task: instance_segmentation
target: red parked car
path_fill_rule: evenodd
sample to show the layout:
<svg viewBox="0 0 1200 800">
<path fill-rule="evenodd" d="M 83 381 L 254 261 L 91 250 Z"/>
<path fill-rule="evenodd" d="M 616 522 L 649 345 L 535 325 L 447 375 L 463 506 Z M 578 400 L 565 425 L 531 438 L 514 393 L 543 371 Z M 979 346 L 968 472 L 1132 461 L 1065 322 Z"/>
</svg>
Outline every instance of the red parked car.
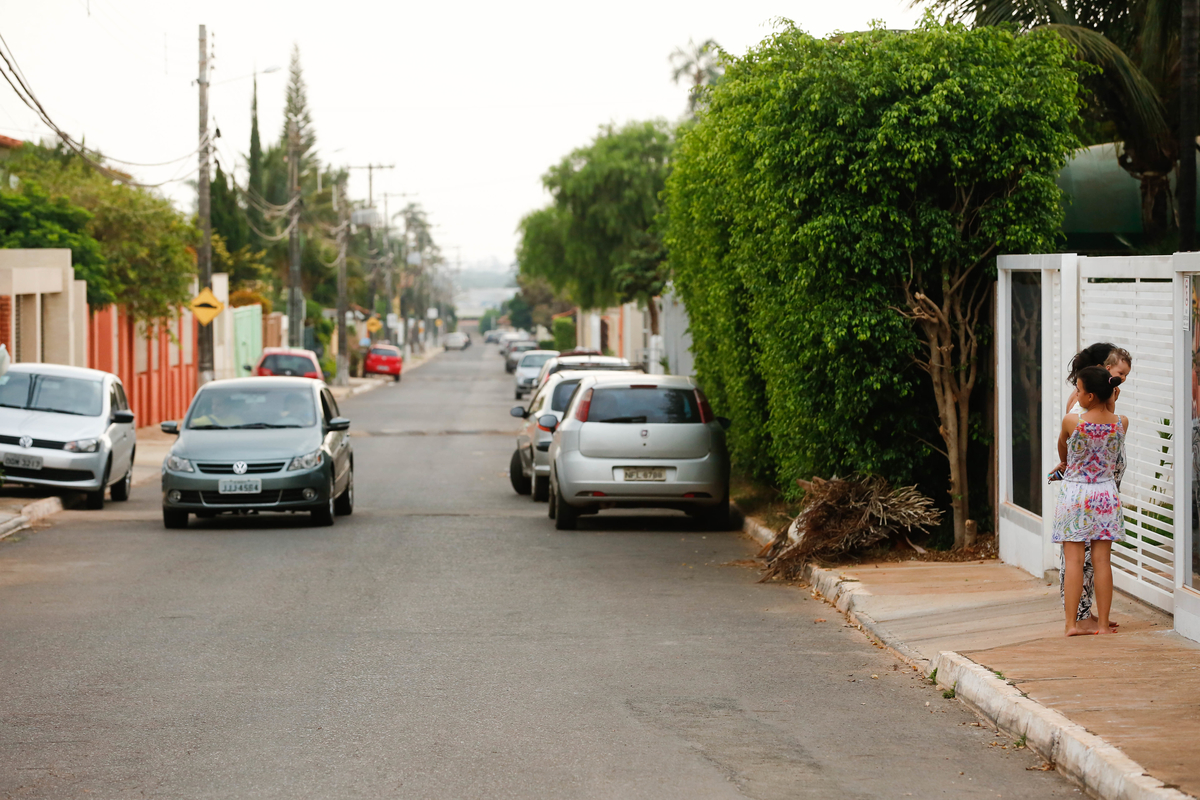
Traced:
<svg viewBox="0 0 1200 800">
<path fill-rule="evenodd" d="M 402 351 L 397 347 L 389 345 L 377 344 L 371 346 L 366 355 L 364 362 L 364 375 L 374 374 L 391 375 L 396 383 L 401 380 L 402 364 Z"/>
<path fill-rule="evenodd" d="M 281 376 L 304 377 L 322 380 L 323 376 L 316 354 L 312 351 L 298 348 L 269 347 L 264 348 L 259 360 L 252 370 L 252 376 Z"/>
</svg>

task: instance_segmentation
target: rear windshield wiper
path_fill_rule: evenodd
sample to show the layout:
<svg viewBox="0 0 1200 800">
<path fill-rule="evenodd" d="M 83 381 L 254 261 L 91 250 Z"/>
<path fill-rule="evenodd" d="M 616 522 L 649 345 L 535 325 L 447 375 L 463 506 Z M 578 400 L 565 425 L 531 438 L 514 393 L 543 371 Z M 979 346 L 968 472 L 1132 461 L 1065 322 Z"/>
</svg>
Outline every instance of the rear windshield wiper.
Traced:
<svg viewBox="0 0 1200 800">
<path fill-rule="evenodd" d="M 612 423 L 645 423 L 648 418 L 644 415 L 640 416 L 634 416 L 616 417 L 602 420 L 598 420 L 601 422 Z"/>
</svg>

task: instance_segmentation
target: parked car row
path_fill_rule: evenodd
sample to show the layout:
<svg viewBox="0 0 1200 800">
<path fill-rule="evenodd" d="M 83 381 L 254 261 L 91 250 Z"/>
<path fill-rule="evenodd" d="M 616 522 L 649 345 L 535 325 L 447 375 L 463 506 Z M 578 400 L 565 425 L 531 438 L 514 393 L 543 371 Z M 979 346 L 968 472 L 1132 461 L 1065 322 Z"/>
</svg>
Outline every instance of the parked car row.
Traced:
<svg viewBox="0 0 1200 800">
<path fill-rule="evenodd" d="M 624 359 L 595 355 L 561 355 L 548 351 L 527 350 L 518 362 L 515 395 L 532 394 L 527 406 L 512 407 L 511 414 L 522 421 L 508 469 L 513 491 L 548 503 L 548 514 L 559 530 L 575 529 L 579 517 L 612 508 L 665 508 L 685 511 L 707 529 L 725 529 L 729 523 L 729 460 L 725 436 L 730 420 L 715 416 L 699 386 L 691 378 L 647 374 Z M 539 361 L 537 378 L 526 384 L 533 360 Z"/>
</svg>

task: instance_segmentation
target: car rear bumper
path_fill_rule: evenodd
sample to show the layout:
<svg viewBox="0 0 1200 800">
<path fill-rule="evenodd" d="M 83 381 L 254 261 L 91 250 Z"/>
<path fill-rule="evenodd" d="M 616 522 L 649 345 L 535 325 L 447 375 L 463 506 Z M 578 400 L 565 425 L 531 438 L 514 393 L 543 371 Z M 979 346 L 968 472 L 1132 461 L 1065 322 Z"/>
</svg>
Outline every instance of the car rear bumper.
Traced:
<svg viewBox="0 0 1200 800">
<path fill-rule="evenodd" d="M 728 467 L 726 458 L 711 454 L 699 459 L 680 459 L 596 458 L 583 456 L 575 450 L 561 455 L 558 467 L 557 481 L 559 498 L 573 507 L 649 507 L 686 508 L 710 506 L 722 503 L 728 495 Z M 665 471 L 666 481 L 625 481 L 625 467 L 662 467 Z"/>
<path fill-rule="evenodd" d="M 305 510 L 328 503 L 331 484 L 331 469 L 327 461 L 314 469 L 245 476 L 262 479 L 261 493 L 255 494 L 219 494 L 220 479 L 240 476 L 164 471 L 162 478 L 162 503 L 165 508 L 194 511 L 266 510 L 271 511 Z M 304 498 L 304 489 L 312 489 L 316 495 L 311 498 Z M 171 499 L 174 490 L 181 494 L 178 500 Z"/>
</svg>

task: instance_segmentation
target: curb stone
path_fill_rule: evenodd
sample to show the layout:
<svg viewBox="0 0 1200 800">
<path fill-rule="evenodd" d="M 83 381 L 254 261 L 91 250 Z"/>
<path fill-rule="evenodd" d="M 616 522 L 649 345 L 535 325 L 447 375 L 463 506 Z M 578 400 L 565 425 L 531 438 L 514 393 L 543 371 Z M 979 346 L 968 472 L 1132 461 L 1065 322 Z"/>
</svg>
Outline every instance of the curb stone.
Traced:
<svg viewBox="0 0 1200 800">
<path fill-rule="evenodd" d="M 61 497 L 53 496 L 31 502 L 23 507 L 20 514 L 0 524 L 0 541 L 18 532 L 27 528 L 35 522 L 63 510 L 64 506 Z"/>
<path fill-rule="evenodd" d="M 804 568 L 803 577 L 815 593 L 842 612 L 850 622 L 905 662 L 921 671 L 927 678 L 936 669 L 938 686 L 955 691 L 955 698 L 1014 739 L 1025 735 L 1028 748 L 1056 767 L 1057 771 L 1091 795 L 1106 800 L 1190 800 L 1191 796 L 1148 775 L 1143 767 L 1117 748 L 1060 713 L 1033 700 L 985 668 L 955 651 L 942 651 L 929 660 L 896 639 L 868 615 L 854 610 L 856 596 L 869 594 L 858 581 L 810 564 Z M 743 513 L 743 532 L 764 546 L 775 538 L 775 532 Z"/>
</svg>

